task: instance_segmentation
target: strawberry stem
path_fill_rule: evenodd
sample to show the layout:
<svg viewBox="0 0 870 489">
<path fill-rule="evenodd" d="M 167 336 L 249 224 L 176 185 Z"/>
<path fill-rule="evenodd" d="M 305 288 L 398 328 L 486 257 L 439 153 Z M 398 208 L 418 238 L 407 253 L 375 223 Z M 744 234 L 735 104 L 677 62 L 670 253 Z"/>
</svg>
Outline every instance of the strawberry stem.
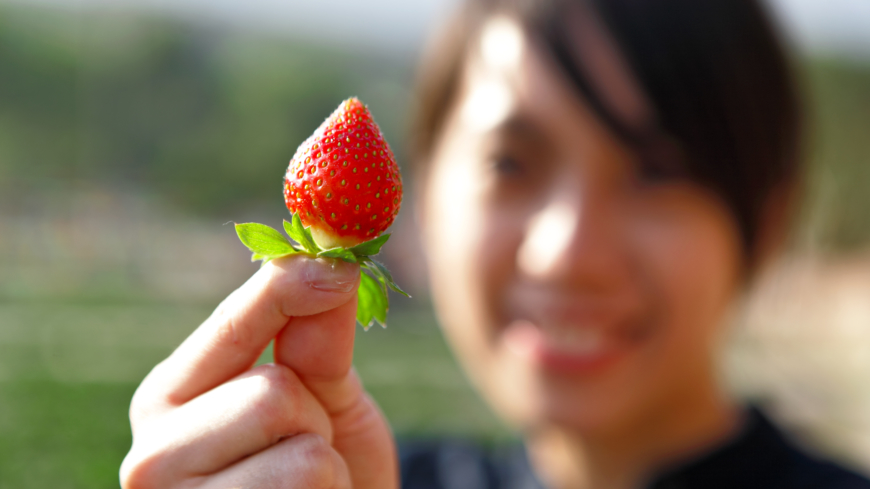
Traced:
<svg viewBox="0 0 870 489">
<path fill-rule="evenodd" d="M 366 331 L 376 322 L 386 328 L 386 318 L 389 307 L 388 288 L 407 297 L 411 297 L 396 284 L 386 266 L 370 257 L 378 254 L 390 237 L 389 233 L 349 248 L 338 247 L 327 250 L 323 250 L 316 244 L 309 229 L 303 225 L 298 215 L 293 214 L 290 221 L 284 220 L 283 229 L 292 242 L 278 231 L 268 226 L 257 223 L 236 224 L 235 228 L 240 241 L 253 253 L 252 261 L 261 260 L 263 264 L 280 257 L 301 253 L 316 257 L 332 258 L 360 264 L 361 279 L 358 294 L 357 320 Z"/>
</svg>

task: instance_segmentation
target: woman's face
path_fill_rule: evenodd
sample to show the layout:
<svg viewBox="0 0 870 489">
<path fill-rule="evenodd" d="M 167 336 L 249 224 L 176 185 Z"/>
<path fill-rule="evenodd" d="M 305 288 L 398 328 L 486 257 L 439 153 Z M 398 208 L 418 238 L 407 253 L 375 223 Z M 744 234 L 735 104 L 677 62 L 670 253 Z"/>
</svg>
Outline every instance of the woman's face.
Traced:
<svg viewBox="0 0 870 489">
<path fill-rule="evenodd" d="M 426 179 L 421 214 L 434 300 L 447 337 L 470 377 L 497 411 L 520 427 L 559 426 L 590 433 L 653 419 L 715 388 L 714 348 L 718 328 L 738 287 L 741 262 L 739 235 L 733 217 L 719 199 L 693 182 L 646 174 L 636 162 L 634 154 L 608 131 L 513 22 L 499 18 L 486 24 L 479 47 L 471 52 L 461 88 L 436 147 Z M 628 118 L 643 118 L 648 110 L 635 87 L 606 58 L 590 56 L 605 95 Z"/>
</svg>

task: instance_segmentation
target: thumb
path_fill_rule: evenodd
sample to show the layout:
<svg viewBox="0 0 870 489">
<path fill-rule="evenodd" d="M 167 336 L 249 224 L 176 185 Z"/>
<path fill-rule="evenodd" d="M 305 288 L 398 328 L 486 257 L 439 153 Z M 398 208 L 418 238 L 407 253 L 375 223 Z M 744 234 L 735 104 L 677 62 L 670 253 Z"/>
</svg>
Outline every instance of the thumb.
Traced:
<svg viewBox="0 0 870 489">
<path fill-rule="evenodd" d="M 390 428 L 377 406 L 364 390 L 360 381 L 352 367 L 353 347 L 356 328 L 356 315 L 357 299 L 354 299 L 336 308 L 316 315 L 293 318 L 277 337 L 275 345 L 275 362 L 291 368 L 327 411 L 333 424 L 333 446 L 346 461 L 355 489 L 398 488 L 398 473 L 397 456 Z"/>
</svg>

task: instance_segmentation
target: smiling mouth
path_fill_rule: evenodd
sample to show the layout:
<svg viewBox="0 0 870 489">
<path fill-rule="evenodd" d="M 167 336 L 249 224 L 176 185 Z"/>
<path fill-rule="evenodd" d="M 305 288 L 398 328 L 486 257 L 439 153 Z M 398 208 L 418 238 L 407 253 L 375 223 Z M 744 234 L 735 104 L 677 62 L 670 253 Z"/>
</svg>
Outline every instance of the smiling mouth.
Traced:
<svg viewBox="0 0 870 489">
<path fill-rule="evenodd" d="M 496 332 L 497 340 L 510 354 L 539 371 L 567 375 L 592 375 L 599 374 L 624 360 L 649 344 L 659 329 L 661 314 L 654 297 L 642 291 L 628 288 L 611 294 L 593 294 L 558 288 L 543 287 L 526 284 L 519 284 L 508 289 L 503 306 L 504 328 Z"/>
<path fill-rule="evenodd" d="M 637 322 L 625 320 L 620 322 L 598 322 L 587 320 L 570 321 L 563 317 L 553 317 L 536 319 L 514 319 L 501 333 L 502 340 L 509 351 L 536 367 L 549 372 L 565 374 L 592 374 L 600 372 L 613 365 L 639 347 L 652 336 L 653 330 L 650 323 Z"/>
</svg>

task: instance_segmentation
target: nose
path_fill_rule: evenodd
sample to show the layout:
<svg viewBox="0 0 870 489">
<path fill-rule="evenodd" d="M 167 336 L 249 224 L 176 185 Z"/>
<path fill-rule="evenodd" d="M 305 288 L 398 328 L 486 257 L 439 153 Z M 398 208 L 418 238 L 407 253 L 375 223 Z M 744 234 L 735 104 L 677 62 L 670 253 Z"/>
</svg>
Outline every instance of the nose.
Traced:
<svg viewBox="0 0 870 489">
<path fill-rule="evenodd" d="M 606 196 L 591 189 L 585 191 L 575 187 L 556 192 L 528 219 L 524 236 L 517 253 L 517 267 L 525 276 L 536 281 L 568 284 L 588 291 L 603 291 L 618 283 L 628 267 L 625 245 L 619 237 L 618 213 L 614 204 Z"/>
</svg>

